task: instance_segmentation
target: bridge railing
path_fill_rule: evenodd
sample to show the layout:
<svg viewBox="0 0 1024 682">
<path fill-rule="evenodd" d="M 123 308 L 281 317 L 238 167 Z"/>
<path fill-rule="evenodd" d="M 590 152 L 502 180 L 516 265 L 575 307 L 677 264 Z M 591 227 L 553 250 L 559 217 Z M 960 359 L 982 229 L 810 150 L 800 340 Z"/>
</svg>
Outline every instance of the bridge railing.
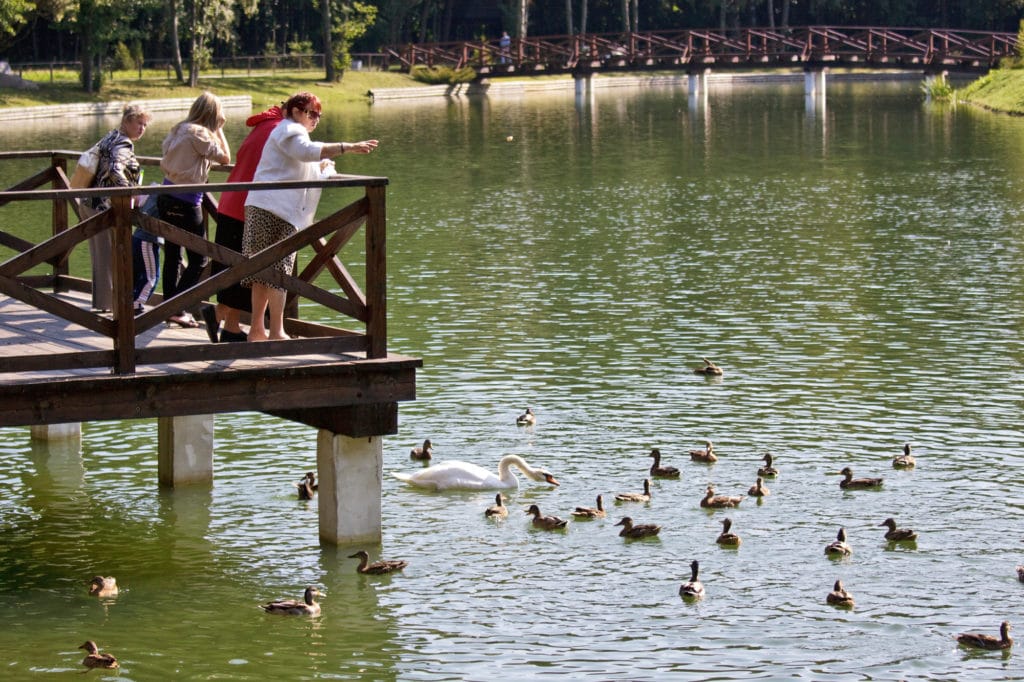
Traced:
<svg viewBox="0 0 1024 682">
<path fill-rule="evenodd" d="M 139 365 L 312 354 L 364 354 L 367 359 L 386 358 L 386 178 L 344 175 L 321 181 L 276 183 L 211 183 L 199 185 L 155 185 L 126 188 L 70 189 L 66 161 L 79 157 L 80 151 L 46 151 L 0 152 L 0 162 L 41 158 L 47 165 L 0 194 L 0 207 L 19 202 L 49 202 L 53 234 L 37 245 L 0 227 L 0 245 L 16 252 L 0 264 L 0 293 L 112 339 L 112 350 L 32 355 L 0 359 L 0 373 L 108 366 L 114 374 L 132 374 Z M 363 195 L 294 235 L 249 257 L 142 213 L 139 209 L 151 193 L 203 192 L 207 216 L 216 211 L 215 191 L 318 187 L 326 193 L 356 188 Z M 262 271 L 286 255 L 308 247 L 314 251 L 309 263 L 295 276 L 264 272 L 260 275 L 288 292 L 285 327 L 292 340 L 245 343 L 202 344 L 199 352 L 195 344 L 146 347 L 137 344 L 138 337 L 181 310 L 195 309 L 219 290 Z M 134 226 L 225 265 L 226 269 L 167 300 L 154 295 L 155 306 L 136 316 L 133 308 L 131 237 Z M 65 291 L 91 292 L 91 281 L 70 275 L 68 263 L 72 250 L 101 232 L 110 231 L 113 245 L 113 308 L 111 317 L 84 308 L 57 295 Z M 362 326 L 353 330 L 299 320 L 297 298 L 301 296 Z M 359 285 L 337 255 L 365 225 L 364 284 Z M 112 208 L 77 223 L 69 217 L 78 214 L 78 199 L 97 196 L 110 196 Z M 334 291 L 318 287 L 313 281 L 326 270 L 338 289 Z M 159 158 L 139 157 L 143 165 L 159 165 Z"/>
<path fill-rule="evenodd" d="M 384 51 L 407 71 L 418 65 L 459 68 L 472 67 L 485 77 L 544 72 L 549 73 L 584 72 L 606 69 L 707 68 L 713 66 L 765 67 L 787 65 L 839 64 L 869 68 L 892 68 L 949 69 L 982 71 L 995 67 L 1002 58 L 1017 56 L 1017 33 L 907 28 L 814 26 L 785 29 L 750 28 L 733 30 L 693 29 L 639 33 L 608 33 L 514 38 L 506 48 L 497 40 L 410 44 L 386 47 Z"/>
</svg>

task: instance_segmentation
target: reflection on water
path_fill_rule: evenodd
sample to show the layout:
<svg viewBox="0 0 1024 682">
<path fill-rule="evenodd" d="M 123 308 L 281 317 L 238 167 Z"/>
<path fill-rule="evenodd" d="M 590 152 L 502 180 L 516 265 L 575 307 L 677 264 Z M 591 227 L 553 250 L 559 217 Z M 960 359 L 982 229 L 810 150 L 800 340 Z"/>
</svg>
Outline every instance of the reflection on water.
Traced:
<svg viewBox="0 0 1024 682">
<path fill-rule="evenodd" d="M 693 107 L 684 87 L 530 97 L 351 108 L 323 120 L 321 139 L 381 138 L 379 154 L 339 162 L 339 171 L 388 175 L 390 348 L 424 358 L 414 403 L 401 405 L 400 432 L 385 439 L 384 540 L 370 555 L 409 560 L 403 574 L 380 578 L 356 575 L 352 549 L 318 546 L 316 503 L 296 501 L 292 482 L 315 466 L 316 434 L 301 426 L 253 414 L 217 416 L 214 485 L 158 490 L 155 422 L 87 424 L 80 446 L 33 445 L 24 429 L 10 429 L 0 448 L 0 603 L 13 621 L 0 638 L 12 675 L 76 669 L 86 637 L 122 660 L 121 679 L 314 677 L 356 679 L 529 679 L 558 674 L 576 679 L 964 679 L 1023 678 L 1013 656 L 961 651 L 952 636 L 963 630 L 996 633 L 1001 619 L 1024 624 L 1014 566 L 1024 560 L 1020 538 L 1022 321 L 1020 145 L 1024 121 L 922 102 L 915 85 L 830 85 L 828 105 L 808 108 L 800 86 L 715 89 Z M 559 488 L 527 483 L 508 495 L 509 519 L 485 519 L 493 492 L 435 494 L 409 489 L 388 474 L 419 469 L 408 450 L 430 437 L 435 460 L 464 459 L 492 469 L 509 452 L 552 470 Z M 780 471 L 767 498 L 726 511 L 706 511 L 697 504 L 707 484 L 734 496 L 750 488 L 768 450 Z M 555 534 L 531 529 L 525 510 L 531 503 L 563 518 L 603 493 L 610 515 Z M 300 595 L 307 584 L 323 588 L 323 616 L 311 620 L 268 616 L 257 604 Z M 613 493 L 640 489 L 656 446 L 682 479 L 655 481 L 649 504 L 612 505 Z M 614 524 L 623 516 L 664 526 L 657 542 L 623 542 Z M 692 605 L 677 597 L 691 560 L 699 559 L 708 597 Z M 889 545 L 879 524 L 888 516 L 921 534 L 915 547 Z M 95 573 L 116 575 L 123 593 L 102 604 L 85 593 Z M 886 478 L 878 491 L 841 491 L 834 471 Z M 837 611 L 824 601 L 836 578 L 855 596 L 857 608 Z M 843 526 L 852 556 L 831 562 L 822 551 Z M 714 544 L 726 514 L 744 543 L 734 551 Z M 713 440 L 719 462 L 694 464 L 686 452 Z M 692 374 L 703 355 L 726 369 L 718 380 Z M 909 441 L 919 464 L 906 472 L 890 466 Z M 529 405 L 538 415 L 536 427 L 516 427 L 514 418 Z M 0 131 L 7 148 L 48 146 Z M 164 134 L 156 126 L 144 138 L 154 154 Z M 325 195 L 325 210 L 352 198 Z M 229 124 L 235 148 L 244 131 Z"/>
</svg>

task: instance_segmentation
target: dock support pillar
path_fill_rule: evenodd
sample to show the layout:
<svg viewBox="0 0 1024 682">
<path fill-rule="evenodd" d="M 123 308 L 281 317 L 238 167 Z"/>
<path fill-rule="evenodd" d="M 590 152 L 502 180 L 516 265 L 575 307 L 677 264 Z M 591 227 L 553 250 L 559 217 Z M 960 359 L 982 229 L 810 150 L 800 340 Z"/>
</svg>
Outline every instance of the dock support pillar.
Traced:
<svg viewBox="0 0 1024 682">
<path fill-rule="evenodd" d="M 692 72 L 688 74 L 688 97 L 695 98 L 703 93 L 706 94 L 708 77 L 710 69 L 704 69 L 697 72 Z"/>
<path fill-rule="evenodd" d="M 317 447 L 319 532 L 322 542 L 335 545 L 360 542 L 379 544 L 382 538 L 381 501 L 383 462 L 383 441 L 381 436 L 349 437 L 321 428 L 318 432 Z"/>
<path fill-rule="evenodd" d="M 574 77 L 575 98 L 583 98 L 590 94 L 591 90 L 591 75 L 580 75 L 576 74 Z"/>
<path fill-rule="evenodd" d="M 52 441 L 70 439 L 81 439 L 81 423 L 76 423 L 52 424 L 34 425 L 30 427 L 30 436 L 31 440 Z"/>
<path fill-rule="evenodd" d="M 214 421 L 213 415 L 189 415 L 183 416 L 158 418 L 158 477 L 160 485 L 167 487 L 196 483 L 208 483 L 213 481 Z"/>
<path fill-rule="evenodd" d="M 812 98 L 824 98 L 826 93 L 826 78 L 827 68 L 805 69 L 805 96 Z"/>
</svg>

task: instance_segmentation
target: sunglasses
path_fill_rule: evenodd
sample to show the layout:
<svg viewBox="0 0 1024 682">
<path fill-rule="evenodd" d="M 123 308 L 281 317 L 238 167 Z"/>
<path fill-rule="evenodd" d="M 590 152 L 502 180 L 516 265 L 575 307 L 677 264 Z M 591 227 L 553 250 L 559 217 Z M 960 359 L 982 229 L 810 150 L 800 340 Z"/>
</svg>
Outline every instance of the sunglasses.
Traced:
<svg viewBox="0 0 1024 682">
<path fill-rule="evenodd" d="M 312 120 L 317 121 L 321 118 L 321 113 L 314 110 L 303 110 Z"/>
</svg>

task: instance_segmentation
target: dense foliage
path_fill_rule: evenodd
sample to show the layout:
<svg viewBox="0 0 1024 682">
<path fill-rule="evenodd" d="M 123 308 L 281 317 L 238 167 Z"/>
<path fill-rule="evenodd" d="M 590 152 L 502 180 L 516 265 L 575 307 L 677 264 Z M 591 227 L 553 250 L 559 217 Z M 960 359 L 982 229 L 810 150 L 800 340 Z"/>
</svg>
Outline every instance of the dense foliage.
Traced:
<svg viewBox="0 0 1024 682">
<path fill-rule="evenodd" d="M 16 63 L 82 61 L 84 86 L 99 85 L 104 60 L 132 59 L 173 64 L 181 80 L 187 80 L 212 59 L 241 55 L 330 52 L 332 65 L 343 70 L 350 52 L 375 52 L 387 44 L 484 38 L 495 39 L 504 30 L 514 36 L 710 27 L 718 28 L 803 26 L 810 25 L 919 27 L 1016 31 L 1024 9 L 1024 0 L 367 0 L 360 2 L 345 0 L 0 0 L 0 57 Z"/>
</svg>

